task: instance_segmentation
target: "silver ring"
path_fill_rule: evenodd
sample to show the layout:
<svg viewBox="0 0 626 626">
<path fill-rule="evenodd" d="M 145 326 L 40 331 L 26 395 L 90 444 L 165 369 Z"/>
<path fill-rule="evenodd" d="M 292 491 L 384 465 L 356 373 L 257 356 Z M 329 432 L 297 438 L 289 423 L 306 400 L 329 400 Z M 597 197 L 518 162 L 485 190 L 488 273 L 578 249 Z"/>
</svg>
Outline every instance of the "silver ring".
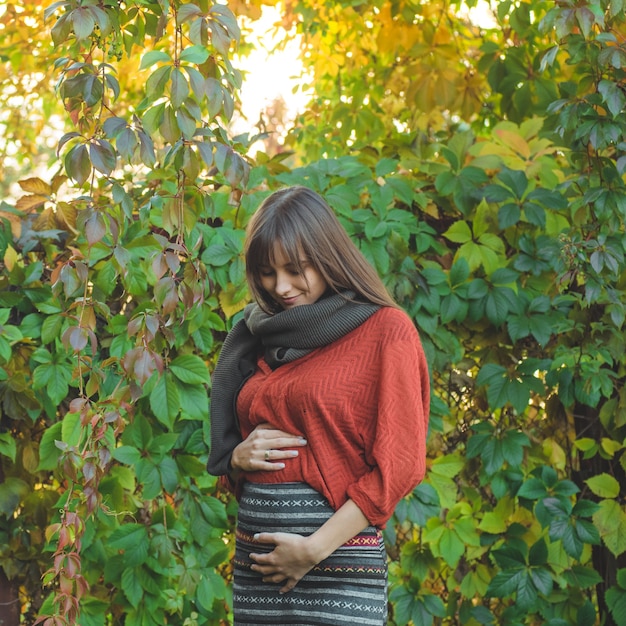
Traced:
<svg viewBox="0 0 626 626">
<path fill-rule="evenodd" d="M 270 458 L 270 450 L 268 449 L 266 450 L 265 451 L 265 461 L 268 461 Z"/>
</svg>

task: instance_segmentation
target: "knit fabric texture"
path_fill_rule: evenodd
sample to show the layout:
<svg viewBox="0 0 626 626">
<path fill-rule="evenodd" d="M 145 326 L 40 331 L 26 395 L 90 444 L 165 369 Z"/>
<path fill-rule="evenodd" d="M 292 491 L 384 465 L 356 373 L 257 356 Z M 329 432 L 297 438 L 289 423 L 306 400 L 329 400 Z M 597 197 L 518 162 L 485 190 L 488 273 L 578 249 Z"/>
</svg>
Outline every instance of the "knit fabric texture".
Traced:
<svg viewBox="0 0 626 626">
<path fill-rule="evenodd" d="M 211 446 L 207 467 L 210 474 L 223 475 L 230 471 L 230 460 L 233 450 L 242 440 L 235 407 L 236 397 L 246 379 L 255 372 L 257 354 L 263 353 L 267 363 L 274 369 L 303 357 L 313 350 L 330 344 L 354 330 L 379 309 L 378 305 L 354 301 L 355 294 L 349 290 L 341 294 L 333 294 L 312 304 L 299 306 L 271 315 L 267 314 L 256 304 L 248 305 L 244 312 L 244 318 L 235 325 L 224 342 L 212 379 L 210 414 Z"/>
<path fill-rule="evenodd" d="M 372 524 L 383 527 L 391 516 L 399 500 L 413 489 L 424 476 L 426 461 L 426 439 L 429 411 L 429 377 L 427 364 L 415 326 L 405 313 L 397 309 L 384 306 L 357 328 L 339 339 L 277 369 L 273 369 L 260 357 L 256 372 L 245 384 L 239 395 L 237 407 L 244 439 L 258 425 L 264 423 L 306 439 L 308 445 L 298 448 L 298 457 L 283 460 L 285 468 L 278 471 L 258 471 L 245 474 L 242 479 L 258 483 L 281 483 L 304 482 L 326 497 L 335 511 L 348 499 L 352 499 Z"/>
</svg>

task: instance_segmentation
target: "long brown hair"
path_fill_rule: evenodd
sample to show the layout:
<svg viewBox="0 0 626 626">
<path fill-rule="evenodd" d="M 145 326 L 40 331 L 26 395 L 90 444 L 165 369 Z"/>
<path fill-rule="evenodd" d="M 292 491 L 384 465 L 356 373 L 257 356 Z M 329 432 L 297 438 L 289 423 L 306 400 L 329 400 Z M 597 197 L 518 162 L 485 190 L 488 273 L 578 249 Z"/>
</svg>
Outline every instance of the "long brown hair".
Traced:
<svg viewBox="0 0 626 626">
<path fill-rule="evenodd" d="M 323 276 L 330 290 L 340 294 L 347 290 L 355 291 L 355 301 L 364 301 L 385 306 L 398 307 L 389 294 L 377 273 L 351 240 L 333 212 L 319 194 L 304 186 L 293 186 L 276 191 L 266 199 L 252 217 L 247 228 L 245 249 L 246 273 L 251 293 L 262 308 L 271 314 L 280 310 L 277 304 L 263 288 L 261 283 L 260 266 L 273 265 L 275 245 L 280 246 L 280 250 L 299 272 L 303 272 L 302 261 L 305 260 Z"/>
</svg>

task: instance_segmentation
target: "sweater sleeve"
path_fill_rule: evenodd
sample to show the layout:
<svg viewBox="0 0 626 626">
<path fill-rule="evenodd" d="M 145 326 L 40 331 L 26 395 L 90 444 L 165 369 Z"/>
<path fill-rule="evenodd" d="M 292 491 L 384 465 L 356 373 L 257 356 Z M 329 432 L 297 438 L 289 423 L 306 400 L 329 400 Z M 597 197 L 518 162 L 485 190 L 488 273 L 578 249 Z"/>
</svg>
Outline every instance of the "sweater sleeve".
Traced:
<svg viewBox="0 0 626 626">
<path fill-rule="evenodd" d="M 207 467 L 209 473 L 216 476 L 228 474 L 231 470 L 230 461 L 233 450 L 242 440 L 236 413 L 236 400 L 241 387 L 254 371 L 255 341 L 241 320 L 233 328 L 224 342 L 212 379 L 212 387 L 210 409 L 210 438 L 211 442 Z"/>
<path fill-rule="evenodd" d="M 348 487 L 347 494 L 357 505 L 372 524 L 384 527 L 401 498 L 408 494 L 424 477 L 426 462 L 426 438 L 428 425 L 430 393 L 428 368 L 422 347 L 416 331 L 408 317 L 400 332 L 390 333 L 396 336 L 381 347 L 378 386 L 378 409 L 373 435 L 369 437 L 365 452 L 367 462 L 373 469 Z"/>
</svg>

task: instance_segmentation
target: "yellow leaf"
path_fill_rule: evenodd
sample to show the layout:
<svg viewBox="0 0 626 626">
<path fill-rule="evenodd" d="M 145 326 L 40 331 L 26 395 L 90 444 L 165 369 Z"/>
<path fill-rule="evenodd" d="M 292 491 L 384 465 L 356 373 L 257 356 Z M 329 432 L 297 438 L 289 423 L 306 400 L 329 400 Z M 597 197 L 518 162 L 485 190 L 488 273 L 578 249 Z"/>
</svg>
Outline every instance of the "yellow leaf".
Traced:
<svg viewBox="0 0 626 626">
<path fill-rule="evenodd" d="M 50 185 L 44 181 L 36 177 L 20 180 L 18 183 L 23 190 L 29 193 L 48 196 L 52 193 L 52 189 Z"/>
<path fill-rule="evenodd" d="M 74 206 L 66 202 L 59 202 L 56 208 L 56 217 L 59 224 L 76 234 L 79 232 L 76 228 L 77 211 Z"/>
<path fill-rule="evenodd" d="M 55 229 L 57 225 L 56 217 L 51 207 L 48 207 L 40 214 L 34 222 L 33 226 L 35 230 L 40 231 Z"/>
<path fill-rule="evenodd" d="M 608 438 L 601 438 L 601 446 L 604 452 L 612 458 L 615 454 L 615 453 L 623 448 L 622 443 Z"/>
<path fill-rule="evenodd" d="M 229 290 L 223 291 L 219 294 L 219 301 L 223 311 L 227 317 L 232 317 L 238 312 L 242 310 L 249 301 L 247 297 L 240 298 L 236 301 L 234 300 L 238 290 L 232 287 Z"/>
<path fill-rule="evenodd" d="M 37 451 L 34 448 L 32 442 L 29 442 L 24 445 L 22 456 L 22 462 L 24 469 L 31 473 L 35 473 L 39 462 Z"/>
<path fill-rule="evenodd" d="M 529 158 L 531 154 L 530 148 L 528 144 L 521 136 L 516 133 L 501 129 L 495 129 L 494 134 L 500 138 L 506 146 L 510 148 L 517 153 L 517 154 L 525 159 Z"/>
<path fill-rule="evenodd" d="M 567 456 L 564 450 L 556 440 L 552 438 L 546 438 L 543 443 L 543 452 L 550 461 L 550 465 L 558 469 L 564 470 L 566 466 Z"/>
<path fill-rule="evenodd" d="M 16 204 L 16 208 L 22 211 L 28 211 L 41 206 L 48 200 L 48 196 L 36 195 L 26 195 L 28 196 L 23 196 L 17 200 Z"/>
<path fill-rule="evenodd" d="M 6 267 L 11 272 L 15 265 L 18 260 L 18 255 L 14 248 L 9 245 L 6 249 L 3 261 Z"/>
<path fill-rule="evenodd" d="M 66 181 L 67 181 L 67 176 L 59 174 L 53 178 L 51 187 L 53 192 L 56 193 L 62 184 Z"/>
<path fill-rule="evenodd" d="M 494 534 L 504 533 L 507 530 L 508 526 L 507 520 L 502 518 L 502 516 L 494 512 L 486 512 L 478 527 L 482 531 Z"/>
</svg>

